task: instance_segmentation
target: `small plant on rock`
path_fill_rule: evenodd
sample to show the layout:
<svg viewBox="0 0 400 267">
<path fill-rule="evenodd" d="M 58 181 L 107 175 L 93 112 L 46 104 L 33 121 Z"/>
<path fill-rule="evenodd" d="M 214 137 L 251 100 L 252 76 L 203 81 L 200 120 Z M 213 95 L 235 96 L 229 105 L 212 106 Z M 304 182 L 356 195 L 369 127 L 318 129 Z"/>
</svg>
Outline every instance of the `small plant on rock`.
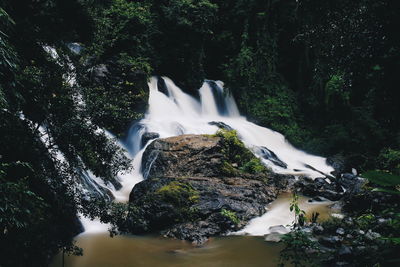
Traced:
<svg viewBox="0 0 400 267">
<path fill-rule="evenodd" d="M 236 225 L 239 224 L 240 221 L 235 212 L 229 210 L 223 209 L 222 209 L 220 213 L 223 216 L 227 218 Z"/>
<path fill-rule="evenodd" d="M 285 245 L 285 247 L 280 253 L 280 262 L 279 266 L 285 266 L 285 263 L 290 263 L 296 267 L 305 266 L 313 266 L 317 265 L 317 258 L 319 254 L 319 250 L 318 243 L 310 239 L 309 234 L 301 230 L 305 223 L 305 211 L 300 208 L 298 204 L 298 200 L 299 198 L 297 194 L 293 192 L 293 198 L 290 204 L 290 211 L 294 212 L 295 216 L 295 220 L 293 221 L 292 228 L 291 232 L 283 236 L 282 241 Z"/>
</svg>

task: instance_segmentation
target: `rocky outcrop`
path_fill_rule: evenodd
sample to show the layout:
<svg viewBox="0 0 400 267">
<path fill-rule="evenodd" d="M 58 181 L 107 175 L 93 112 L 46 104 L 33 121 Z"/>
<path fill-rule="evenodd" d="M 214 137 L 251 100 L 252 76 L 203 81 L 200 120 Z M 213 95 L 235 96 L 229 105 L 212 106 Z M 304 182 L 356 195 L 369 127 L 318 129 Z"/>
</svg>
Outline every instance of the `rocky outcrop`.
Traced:
<svg viewBox="0 0 400 267">
<path fill-rule="evenodd" d="M 224 158 L 222 151 L 223 149 L 220 137 L 212 137 L 204 135 L 182 135 L 180 136 L 156 140 L 149 145 L 143 155 L 142 162 L 142 171 L 144 178 L 165 176 L 174 177 L 187 177 L 191 176 L 214 177 L 223 175 L 221 170 Z"/>
<path fill-rule="evenodd" d="M 151 231 L 159 231 L 166 236 L 182 239 L 189 240 L 197 244 L 203 243 L 208 237 L 223 234 L 243 227 L 248 220 L 265 212 L 265 206 L 275 198 L 278 190 L 271 184 L 274 176 L 265 169 L 257 173 L 248 173 L 239 167 L 245 163 L 235 162 L 227 162 L 226 149 L 227 149 L 224 137 L 204 135 L 183 135 L 154 141 L 144 151 L 142 169 L 147 179 L 136 185 L 130 194 L 130 203 L 134 206 L 131 218 L 131 231 L 137 233 Z M 225 170 L 229 164 L 229 173 Z"/>
</svg>

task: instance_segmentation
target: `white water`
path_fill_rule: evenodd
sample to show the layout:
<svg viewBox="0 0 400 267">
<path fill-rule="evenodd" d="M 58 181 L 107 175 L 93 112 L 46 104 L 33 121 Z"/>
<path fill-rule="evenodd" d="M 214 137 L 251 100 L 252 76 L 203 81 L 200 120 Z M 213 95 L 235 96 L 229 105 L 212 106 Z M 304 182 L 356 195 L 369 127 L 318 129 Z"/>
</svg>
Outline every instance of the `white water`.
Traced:
<svg viewBox="0 0 400 267">
<path fill-rule="evenodd" d="M 209 122 L 222 122 L 236 130 L 241 140 L 269 167 L 275 172 L 285 174 L 304 175 L 314 178 L 329 175 L 333 168 L 326 164 L 325 158 L 308 154 L 295 148 L 285 140 L 284 136 L 279 133 L 247 121 L 245 117 L 240 116 L 235 102 L 232 96 L 224 91 L 222 82 L 205 81 L 199 91 L 200 101 L 185 93 L 169 79 L 163 76 L 169 96 L 159 91 L 156 77 L 152 78 L 149 84 L 150 91 L 149 108 L 145 118 L 133 127 L 128 139 L 129 149 L 134 156 L 137 152 L 143 132 L 154 132 L 159 134 L 161 138 L 169 137 L 184 134 L 213 134 L 218 130 L 218 126 L 210 125 Z M 275 153 L 279 160 L 287 164 L 287 168 L 274 164 L 273 160 L 266 158 L 262 158 L 262 146 Z M 136 162 L 135 167 L 140 168 L 140 162 Z M 313 169 L 305 166 L 310 165 Z"/>
<path fill-rule="evenodd" d="M 295 218 L 294 213 L 289 210 L 292 197 L 290 194 L 283 194 L 274 201 L 267 206 L 267 211 L 264 215 L 255 218 L 250 221 L 246 227 L 239 231 L 230 234 L 233 235 L 242 235 L 263 236 L 272 232 L 277 231 L 272 227 L 277 226 L 284 226 L 288 232 Z M 309 199 L 301 196 L 298 203 L 300 208 L 305 211 L 309 216 L 313 212 L 319 212 L 323 220 L 327 218 L 326 217 L 330 216 L 331 208 L 329 208 L 334 202 L 328 200 L 324 201 L 316 202 L 308 202 Z"/>
<path fill-rule="evenodd" d="M 163 77 L 168 95 L 158 90 L 158 78 L 152 78 L 149 83 L 150 94 L 148 110 L 144 119 L 132 126 L 124 143 L 119 143 L 120 146 L 127 149 L 132 159 L 133 172 L 118 175 L 123 188 L 117 191 L 113 186 L 108 186 L 117 201 L 126 202 L 129 198 L 129 194 L 136 183 L 143 180 L 141 169 L 142 156 L 146 146 L 149 142 L 142 147 L 142 138 L 145 133 L 158 133 L 160 138 L 163 138 L 185 134 L 213 134 L 218 130 L 217 126 L 208 124 L 211 122 L 222 122 L 237 131 L 240 139 L 270 168 L 275 172 L 285 174 L 304 175 L 314 178 L 329 175 L 333 168 L 327 165 L 325 158 L 308 154 L 295 148 L 285 140 L 284 136 L 279 133 L 247 121 L 245 117 L 241 116 L 232 95 L 224 91 L 222 82 L 205 81 L 203 85 L 199 90 L 200 99 L 198 100 L 178 88 L 170 79 Z M 81 218 L 86 233 L 105 231 L 108 226 L 100 223 L 97 219 L 93 221 L 86 218 Z M 264 219 L 260 216 L 259 221 L 255 221 L 246 228 L 246 233 L 256 234 L 259 223 Z M 269 216 L 279 215 L 283 208 L 279 208 L 268 212 Z M 274 158 L 264 156 L 265 148 L 275 154 Z M 276 164 L 277 160 L 286 164 L 286 168 L 280 164 Z M 285 212 L 285 222 L 288 219 Z M 306 168 L 307 164 L 313 168 Z M 97 184 L 96 177 L 92 177 Z M 111 139 L 112 137 L 108 132 L 107 134 Z"/>
</svg>

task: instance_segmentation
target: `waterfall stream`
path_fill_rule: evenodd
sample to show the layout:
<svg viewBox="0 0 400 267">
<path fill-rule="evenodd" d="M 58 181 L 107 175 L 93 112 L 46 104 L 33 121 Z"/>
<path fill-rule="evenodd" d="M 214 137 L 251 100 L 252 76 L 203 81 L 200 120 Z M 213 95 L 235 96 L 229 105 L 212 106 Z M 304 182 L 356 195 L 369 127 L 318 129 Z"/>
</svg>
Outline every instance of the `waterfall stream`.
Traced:
<svg viewBox="0 0 400 267">
<path fill-rule="evenodd" d="M 128 201 L 130 192 L 135 184 L 143 180 L 141 165 L 142 156 L 146 146 L 156 137 L 163 138 L 185 134 L 214 134 L 219 128 L 215 125 L 219 125 L 236 130 L 239 137 L 249 149 L 276 173 L 299 175 L 304 175 L 314 178 L 324 176 L 329 176 L 333 168 L 327 164 L 325 158 L 308 154 L 292 146 L 283 135 L 267 128 L 259 126 L 249 121 L 239 113 L 237 106 L 233 97 L 229 92 L 225 91 L 222 82 L 206 80 L 199 90 L 199 100 L 184 92 L 175 85 L 173 81 L 166 77 L 158 78 L 154 77 L 148 82 L 150 92 L 148 110 L 144 118 L 132 126 L 126 139 L 118 144 L 129 151 L 129 155 L 132 159 L 134 170 L 130 173 L 119 176 L 122 186 L 118 191 L 113 188 L 109 188 L 117 201 L 124 202 Z M 92 224 L 98 229 L 98 221 L 84 221 L 85 229 L 91 229 Z M 145 134 L 150 134 L 151 138 L 145 138 Z"/>
</svg>

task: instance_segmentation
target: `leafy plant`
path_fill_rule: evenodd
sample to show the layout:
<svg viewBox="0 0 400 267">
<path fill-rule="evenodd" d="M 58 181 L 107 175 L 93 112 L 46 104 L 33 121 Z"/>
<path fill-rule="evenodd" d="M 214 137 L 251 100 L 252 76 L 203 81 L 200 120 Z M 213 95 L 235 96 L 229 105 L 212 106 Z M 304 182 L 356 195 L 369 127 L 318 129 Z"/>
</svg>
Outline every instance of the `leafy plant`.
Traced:
<svg viewBox="0 0 400 267">
<path fill-rule="evenodd" d="M 375 188 L 374 187 L 373 191 L 390 193 L 400 195 L 400 175 L 396 175 L 392 174 L 387 171 L 381 171 L 375 170 L 373 171 L 369 171 L 362 174 L 362 177 L 367 178 L 369 181 L 383 187 Z"/>
<path fill-rule="evenodd" d="M 305 216 L 306 214 L 304 210 L 300 209 L 299 205 L 298 204 L 299 197 L 297 193 L 293 192 L 292 200 L 290 204 L 290 211 L 293 212 L 294 212 L 295 218 L 293 222 L 293 228 L 296 229 L 304 225 L 305 221 Z"/>
<path fill-rule="evenodd" d="M 284 266 L 288 262 L 292 264 L 297 267 L 304 266 L 317 266 L 318 259 L 319 253 L 319 247 L 317 242 L 310 239 L 311 237 L 309 233 L 303 232 L 301 228 L 305 222 L 305 218 L 306 212 L 299 207 L 298 202 L 299 196 L 293 191 L 293 196 L 290 205 L 290 211 L 294 212 L 295 218 L 292 224 L 292 231 L 286 234 L 282 237 L 282 241 L 285 245 L 285 247 L 280 253 L 280 266 Z"/>
<path fill-rule="evenodd" d="M 235 212 L 229 210 L 223 209 L 221 209 L 220 214 L 225 217 L 229 219 L 232 222 L 237 225 L 238 223 L 239 225 L 240 221 Z"/>
</svg>

